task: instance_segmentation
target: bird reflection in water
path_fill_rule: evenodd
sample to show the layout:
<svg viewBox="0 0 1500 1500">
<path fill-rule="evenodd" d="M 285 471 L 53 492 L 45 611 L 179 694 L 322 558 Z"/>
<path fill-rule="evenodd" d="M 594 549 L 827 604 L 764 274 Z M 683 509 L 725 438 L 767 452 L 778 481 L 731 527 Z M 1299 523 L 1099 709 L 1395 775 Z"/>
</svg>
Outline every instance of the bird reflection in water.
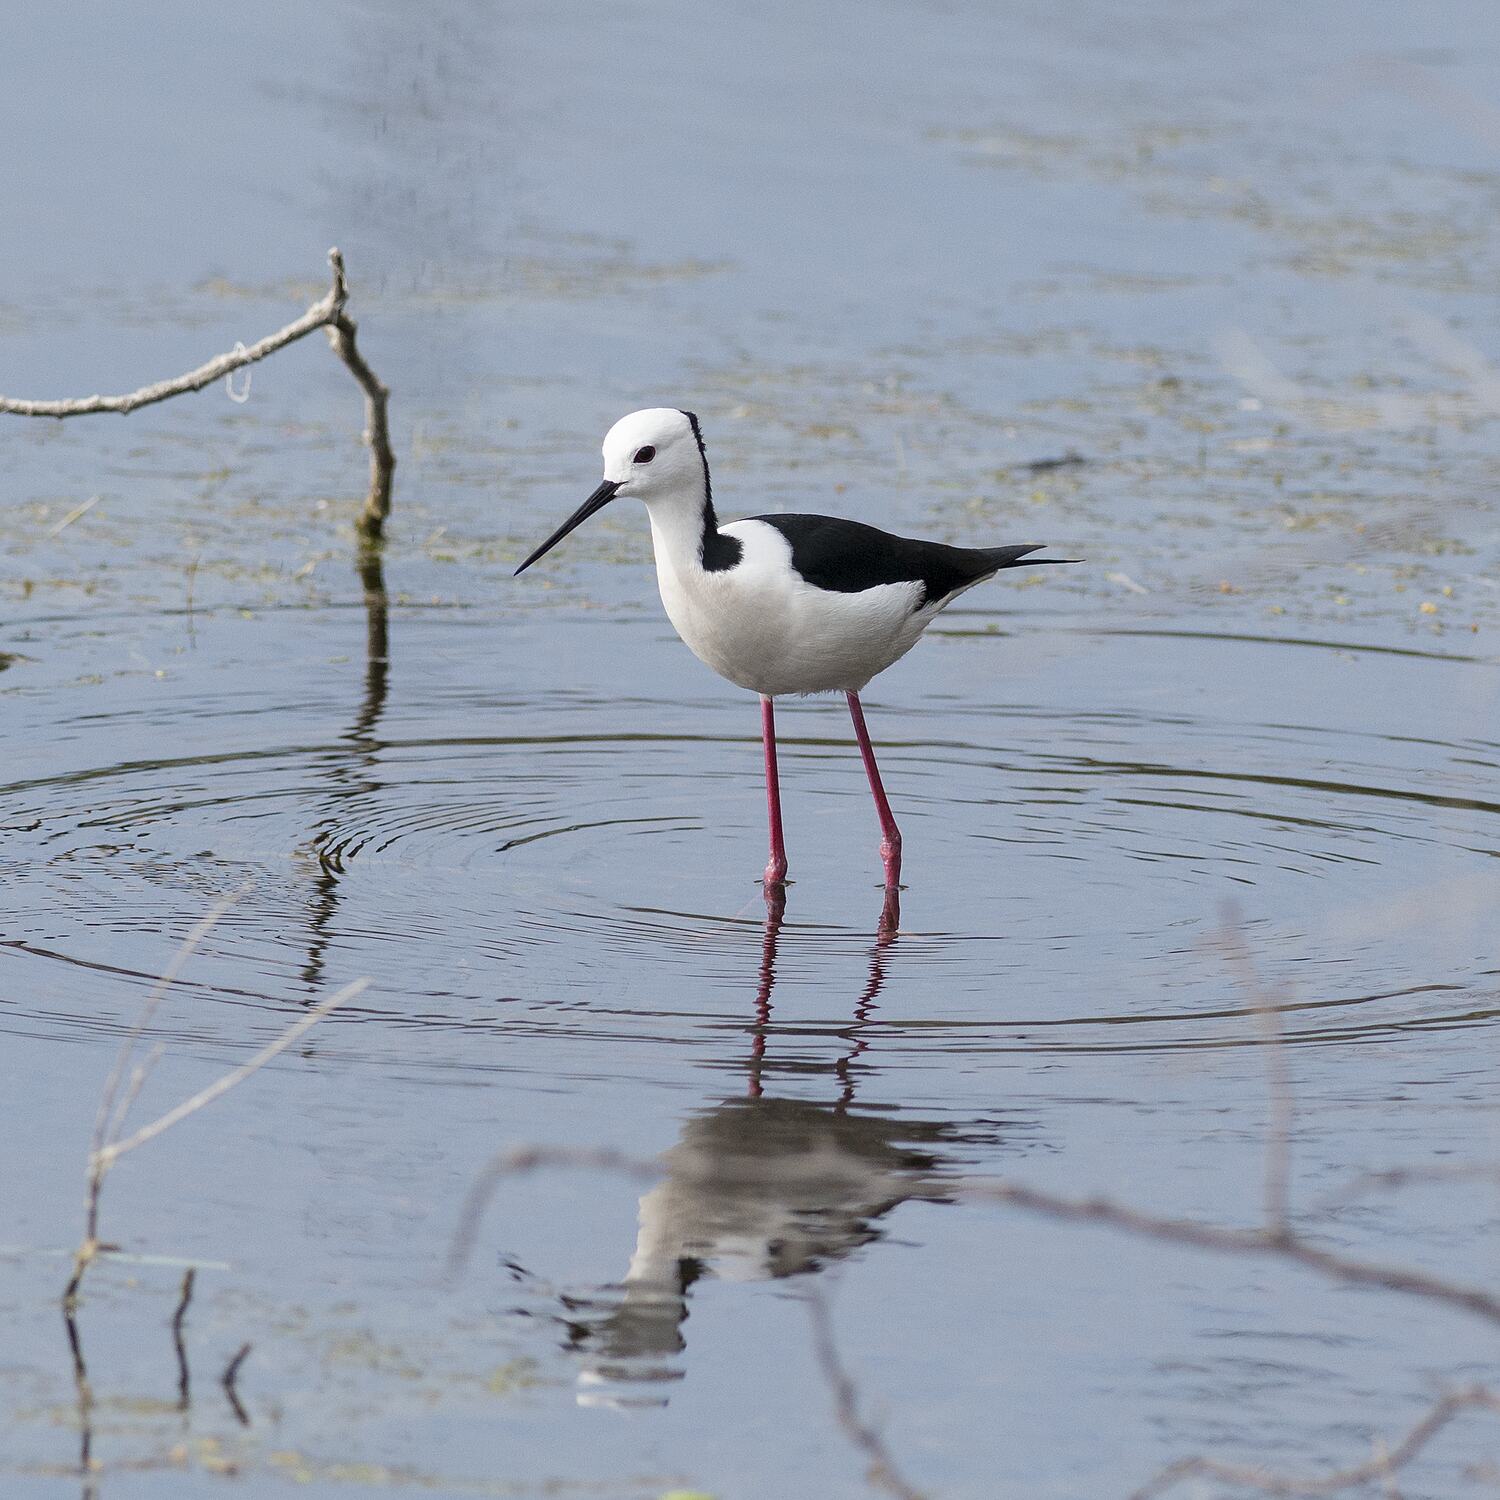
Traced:
<svg viewBox="0 0 1500 1500">
<path fill-rule="evenodd" d="M 738 1282 L 780 1279 L 812 1273 L 881 1238 L 880 1220 L 906 1200 L 943 1201 L 939 1148 L 958 1134 L 952 1125 L 859 1111 L 854 1106 L 887 957 L 896 937 L 896 920 L 889 897 L 850 1026 L 840 1033 L 847 1047 L 828 1071 L 839 1090 L 832 1102 L 822 1103 L 769 1093 L 767 1075 L 773 1070 L 771 1001 L 786 898 L 780 890 L 770 893 L 760 961 L 746 1093 L 688 1118 L 678 1141 L 662 1158 L 666 1176 L 640 1199 L 636 1247 L 623 1282 L 596 1299 L 565 1299 L 568 1345 L 585 1356 L 578 1399 L 586 1405 L 665 1405 L 667 1382 L 680 1379 L 691 1287 L 707 1274 Z"/>
</svg>

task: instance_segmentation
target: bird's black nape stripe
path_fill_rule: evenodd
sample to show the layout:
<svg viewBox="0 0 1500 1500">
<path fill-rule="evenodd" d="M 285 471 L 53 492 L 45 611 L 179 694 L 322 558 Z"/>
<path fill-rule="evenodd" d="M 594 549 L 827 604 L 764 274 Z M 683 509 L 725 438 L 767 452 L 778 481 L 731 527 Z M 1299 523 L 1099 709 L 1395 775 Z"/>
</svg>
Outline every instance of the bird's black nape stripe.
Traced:
<svg viewBox="0 0 1500 1500">
<path fill-rule="evenodd" d="M 710 471 L 706 455 L 706 448 L 699 421 L 695 413 L 688 411 L 681 412 L 688 420 L 699 450 L 704 472 L 705 494 L 711 512 L 712 506 L 712 495 Z"/>
<path fill-rule="evenodd" d="M 742 545 L 737 539 L 721 534 L 717 528 L 717 519 L 712 500 L 711 478 L 704 439 L 696 413 L 683 411 L 690 425 L 698 447 L 703 468 L 705 503 L 700 551 L 703 569 L 710 572 L 727 570 L 739 564 L 743 552 Z"/>
</svg>

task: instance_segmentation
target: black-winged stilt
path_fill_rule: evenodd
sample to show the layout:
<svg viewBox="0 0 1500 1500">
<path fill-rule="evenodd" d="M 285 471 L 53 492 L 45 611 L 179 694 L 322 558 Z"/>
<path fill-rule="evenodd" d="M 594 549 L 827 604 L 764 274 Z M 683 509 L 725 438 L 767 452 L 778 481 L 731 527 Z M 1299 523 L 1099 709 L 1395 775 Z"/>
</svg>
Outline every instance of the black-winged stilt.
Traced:
<svg viewBox="0 0 1500 1500">
<path fill-rule="evenodd" d="M 892 910 L 901 870 L 901 836 L 883 787 L 858 695 L 868 682 L 908 652 L 938 613 L 968 588 L 1015 564 L 1044 544 L 972 549 L 899 537 L 860 522 L 818 515 L 773 514 L 718 524 L 700 425 L 695 415 L 668 407 L 633 412 L 613 425 L 603 442 L 604 479 L 590 497 L 515 570 L 518 575 L 618 495 L 640 499 L 648 506 L 661 598 L 674 629 L 699 659 L 735 684 L 761 696 L 771 856 L 763 877 L 768 892 L 783 885 L 787 872 L 777 769 L 773 700 L 777 695 L 844 692 L 883 834 L 881 850 Z"/>
</svg>

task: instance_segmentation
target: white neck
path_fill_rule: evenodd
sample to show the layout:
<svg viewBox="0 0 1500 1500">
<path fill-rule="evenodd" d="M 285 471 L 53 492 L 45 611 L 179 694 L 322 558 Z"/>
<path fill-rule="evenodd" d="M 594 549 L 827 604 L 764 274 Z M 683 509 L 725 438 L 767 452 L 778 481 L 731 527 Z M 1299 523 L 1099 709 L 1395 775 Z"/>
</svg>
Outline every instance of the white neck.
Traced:
<svg viewBox="0 0 1500 1500">
<path fill-rule="evenodd" d="M 708 528 L 716 528 L 716 518 L 700 483 L 694 493 L 685 489 L 647 501 L 654 550 L 659 571 L 665 567 L 681 578 L 703 572 L 703 541 Z"/>
</svg>

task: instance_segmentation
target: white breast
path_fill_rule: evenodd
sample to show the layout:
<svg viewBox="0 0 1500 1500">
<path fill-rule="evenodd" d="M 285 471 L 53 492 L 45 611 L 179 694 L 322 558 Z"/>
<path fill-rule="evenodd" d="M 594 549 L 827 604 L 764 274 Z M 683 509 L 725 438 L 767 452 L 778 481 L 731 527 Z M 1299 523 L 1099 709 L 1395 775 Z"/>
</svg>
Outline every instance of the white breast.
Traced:
<svg viewBox="0 0 1500 1500">
<path fill-rule="evenodd" d="M 684 548 L 669 526 L 659 529 L 655 513 L 652 518 L 659 587 L 667 615 L 684 642 L 706 664 L 740 687 L 769 696 L 840 690 L 856 692 L 913 646 L 937 610 L 917 607 L 923 586 L 915 581 L 881 585 L 855 593 L 834 593 L 811 587 L 792 570 L 790 545 L 776 528 L 754 519 L 724 524 L 719 531 L 741 542 L 742 556 L 736 567 L 711 573 L 702 569 L 696 546 Z"/>
</svg>

